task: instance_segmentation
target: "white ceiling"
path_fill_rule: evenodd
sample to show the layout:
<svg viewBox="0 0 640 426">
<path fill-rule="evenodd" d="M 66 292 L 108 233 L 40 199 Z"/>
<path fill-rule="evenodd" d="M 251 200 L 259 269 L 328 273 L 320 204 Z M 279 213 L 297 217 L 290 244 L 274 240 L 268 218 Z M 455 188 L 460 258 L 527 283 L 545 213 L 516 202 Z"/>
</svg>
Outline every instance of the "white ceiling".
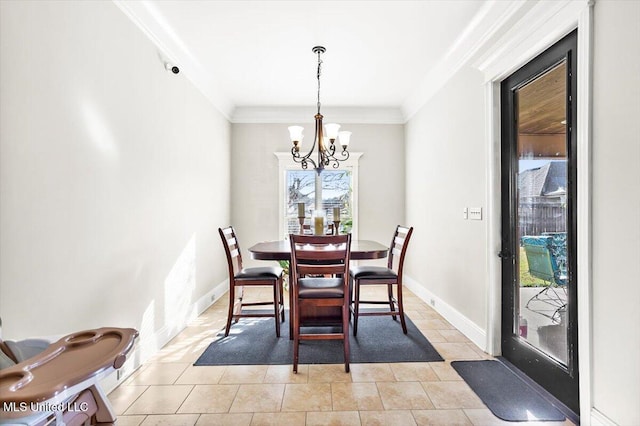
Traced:
<svg viewBox="0 0 640 426">
<path fill-rule="evenodd" d="M 311 50 L 314 45 L 326 46 L 327 52 L 323 55 L 321 100 L 323 107 L 402 109 L 405 117 L 412 114 L 434 84 L 446 81 L 446 74 L 479 50 L 480 42 L 497 33 L 496 18 L 513 15 L 523 2 L 490 1 L 478 0 L 403 1 L 146 1 L 115 0 L 116 4 L 143 29 L 159 47 L 163 56 L 176 63 L 185 77 L 191 79 L 226 116 L 233 120 L 234 112 L 266 107 L 315 106 L 317 57 Z"/>
</svg>

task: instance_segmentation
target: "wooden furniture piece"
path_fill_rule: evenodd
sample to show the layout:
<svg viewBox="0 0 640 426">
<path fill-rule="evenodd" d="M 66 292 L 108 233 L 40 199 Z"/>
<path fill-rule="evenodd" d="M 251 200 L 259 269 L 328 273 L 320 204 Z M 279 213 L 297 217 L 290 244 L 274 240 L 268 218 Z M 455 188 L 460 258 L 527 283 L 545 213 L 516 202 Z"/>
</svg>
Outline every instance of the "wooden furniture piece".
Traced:
<svg viewBox="0 0 640 426">
<path fill-rule="evenodd" d="M 253 259 L 262 260 L 290 261 L 291 255 L 291 248 L 289 240 L 278 240 L 274 241 L 268 241 L 255 244 L 248 249 Z M 375 241 L 363 240 L 352 240 L 351 245 L 351 260 L 368 260 L 385 258 L 388 253 L 388 247 Z M 323 322 L 332 317 L 339 316 L 339 312 L 334 308 L 323 308 L 311 309 L 303 314 L 302 321 L 306 323 L 311 323 L 317 321 Z M 292 313 L 290 310 L 290 319 L 289 323 L 290 333 L 290 339 L 293 339 L 293 326 Z M 292 289 L 292 277 L 289 273 L 289 288 Z M 289 301 L 291 307 L 292 301 L 292 294 L 289 290 Z"/>
<path fill-rule="evenodd" d="M 350 269 L 350 280 L 354 289 L 354 297 L 351 308 L 354 315 L 353 334 L 357 335 L 358 320 L 360 316 L 391 315 L 394 321 L 399 315 L 404 334 L 407 334 L 406 324 L 403 305 L 402 286 L 403 267 L 408 244 L 413 231 L 413 227 L 406 227 L 398 225 L 393 236 L 389 251 L 387 267 L 375 266 L 358 266 Z M 387 284 L 387 300 L 382 301 L 378 300 L 369 301 L 360 299 L 360 287 L 364 285 L 380 285 Z M 360 304 L 381 304 L 389 306 L 389 311 L 372 311 L 364 312 L 360 311 Z M 395 284 L 397 296 L 395 298 L 392 290 Z"/>
<path fill-rule="evenodd" d="M 236 234 L 232 226 L 218 229 L 221 237 L 227 258 L 229 278 L 229 305 L 225 336 L 229 334 L 232 321 L 237 322 L 239 318 L 248 317 L 275 317 L 276 336 L 280 338 L 280 323 L 285 321 L 283 291 L 283 269 L 275 266 L 247 268 L 243 268 L 241 251 Z M 243 290 L 243 286 L 273 286 L 273 301 L 243 302 Z M 250 306 L 263 306 L 266 305 L 273 305 L 273 313 L 267 313 L 260 311 L 243 311 L 243 307 Z"/>
<path fill-rule="evenodd" d="M 289 240 L 276 240 L 274 241 L 267 241 L 258 243 L 248 248 L 252 258 L 259 260 L 273 260 L 277 261 L 282 260 L 289 261 L 291 257 L 291 248 Z M 351 245 L 351 260 L 368 260 L 385 258 L 388 254 L 388 247 L 378 242 L 367 240 L 352 240 Z"/>
<path fill-rule="evenodd" d="M 349 304 L 350 300 L 348 279 L 351 244 L 351 234 L 333 236 L 316 236 L 290 235 L 291 253 L 291 263 L 290 272 L 294 286 L 290 289 L 292 293 L 293 331 L 294 348 L 293 371 L 297 373 L 300 340 L 316 340 L 339 339 L 343 341 L 344 349 L 345 371 L 349 373 Z M 301 333 L 301 313 L 311 307 L 335 307 L 340 309 L 340 332 L 318 333 Z M 335 323 L 330 322 L 326 324 L 314 324 L 318 326 L 326 325 L 335 326 Z"/>
<path fill-rule="evenodd" d="M 9 359 L 17 363 L 0 370 L 0 406 L 3 407 L 0 417 L 0 424 L 41 426 L 48 425 L 115 424 L 116 415 L 106 395 L 100 387 L 100 380 L 123 365 L 133 346 L 138 333 L 135 329 L 107 327 L 73 333 L 44 347 L 43 351 L 21 360 L 18 351 L 11 351 L 12 344 L 18 345 L 22 342 L 0 342 L 0 351 Z"/>
</svg>

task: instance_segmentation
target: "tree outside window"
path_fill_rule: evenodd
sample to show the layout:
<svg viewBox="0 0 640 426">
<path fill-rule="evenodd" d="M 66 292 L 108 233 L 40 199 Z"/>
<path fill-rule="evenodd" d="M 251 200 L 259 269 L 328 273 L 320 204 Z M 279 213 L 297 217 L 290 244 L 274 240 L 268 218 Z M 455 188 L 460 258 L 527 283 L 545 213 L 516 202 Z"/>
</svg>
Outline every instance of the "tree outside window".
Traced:
<svg viewBox="0 0 640 426">
<path fill-rule="evenodd" d="M 329 221 L 333 221 L 333 209 L 336 207 L 340 208 L 340 233 L 346 233 L 351 232 L 353 221 L 353 172 L 348 168 L 335 170 L 325 170 L 319 175 L 313 170 L 286 170 L 285 187 L 285 206 L 284 229 L 287 234 L 299 232 L 298 209 L 298 203 L 305 203 L 306 224 L 310 223 L 311 214 L 316 205 L 316 197 L 319 197 L 321 209 L 325 211 Z"/>
</svg>

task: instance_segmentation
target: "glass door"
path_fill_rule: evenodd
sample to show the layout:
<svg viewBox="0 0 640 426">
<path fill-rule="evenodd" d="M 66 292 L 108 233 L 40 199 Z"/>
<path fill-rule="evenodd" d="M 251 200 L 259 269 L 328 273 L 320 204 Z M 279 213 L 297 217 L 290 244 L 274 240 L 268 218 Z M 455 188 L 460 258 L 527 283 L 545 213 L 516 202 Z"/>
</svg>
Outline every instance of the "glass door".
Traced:
<svg viewBox="0 0 640 426">
<path fill-rule="evenodd" d="M 501 87 L 502 123 L 502 229 L 503 239 L 501 256 L 503 260 L 502 352 L 504 357 L 559 399 L 575 412 L 579 412 L 577 355 L 576 252 L 576 191 L 575 166 L 576 162 L 574 125 L 576 77 L 573 73 L 576 47 L 575 31 L 505 80 Z"/>
</svg>

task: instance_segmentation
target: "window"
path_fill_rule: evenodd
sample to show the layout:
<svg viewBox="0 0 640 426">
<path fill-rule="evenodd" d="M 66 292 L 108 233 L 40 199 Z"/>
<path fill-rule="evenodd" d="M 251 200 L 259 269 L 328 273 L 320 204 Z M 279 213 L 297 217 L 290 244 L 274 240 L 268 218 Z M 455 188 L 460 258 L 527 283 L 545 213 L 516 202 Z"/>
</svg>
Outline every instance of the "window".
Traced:
<svg viewBox="0 0 640 426">
<path fill-rule="evenodd" d="M 333 207 L 340 207 L 340 229 L 344 232 L 351 232 L 356 239 L 357 231 L 357 185 L 358 163 L 361 153 L 350 153 L 350 160 L 341 163 L 339 169 L 327 168 L 318 176 L 315 170 L 311 169 L 304 170 L 292 160 L 291 153 L 275 153 L 279 160 L 280 180 L 279 178 L 280 234 L 284 238 L 290 233 L 299 233 L 299 227 L 297 203 L 305 203 L 306 224 L 310 223 L 311 213 L 315 208 L 316 197 L 320 197 L 322 209 L 325 210 L 329 221 L 333 220 Z"/>
<path fill-rule="evenodd" d="M 344 232 L 351 232 L 353 222 L 352 213 L 353 198 L 352 183 L 352 172 L 351 168 L 340 169 L 323 171 L 320 176 L 313 170 L 295 170 L 289 169 L 285 170 L 286 180 L 284 203 L 284 229 L 287 234 L 299 232 L 299 225 L 297 203 L 303 202 L 305 206 L 305 214 L 308 223 L 315 206 L 316 197 L 321 197 L 321 209 L 327 212 L 327 218 L 329 222 L 333 221 L 333 212 L 336 207 L 340 209 L 340 229 Z"/>
</svg>

